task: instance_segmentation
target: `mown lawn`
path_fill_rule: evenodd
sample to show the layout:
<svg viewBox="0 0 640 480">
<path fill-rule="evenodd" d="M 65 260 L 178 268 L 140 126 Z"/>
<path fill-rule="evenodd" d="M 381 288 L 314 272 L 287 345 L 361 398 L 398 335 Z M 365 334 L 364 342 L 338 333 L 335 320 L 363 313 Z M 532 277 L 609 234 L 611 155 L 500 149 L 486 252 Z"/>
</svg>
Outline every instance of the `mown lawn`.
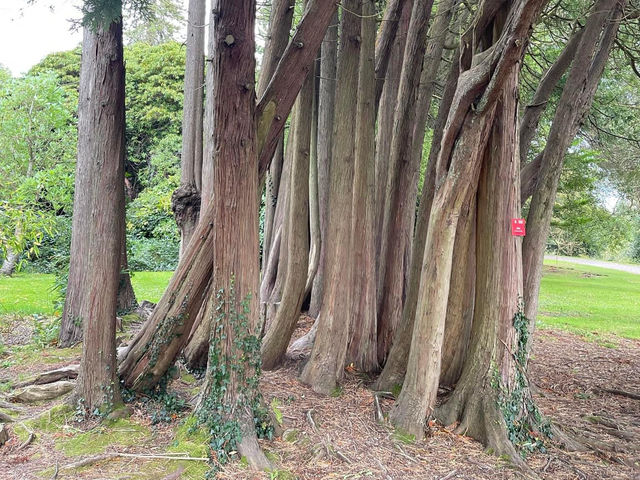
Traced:
<svg viewBox="0 0 640 480">
<path fill-rule="evenodd" d="M 54 275 L 42 274 L 27 274 L 19 273 L 10 278 L 0 276 L 0 314 L 18 314 L 27 315 L 36 313 L 50 315 L 56 313 L 53 306 L 58 294 L 53 290 L 55 279 Z M 172 272 L 138 272 L 133 275 L 132 282 L 138 300 L 148 300 L 155 303 L 159 300 L 170 279 Z"/>
<path fill-rule="evenodd" d="M 588 336 L 593 333 L 604 334 L 614 334 L 628 338 L 640 338 L 640 275 L 608 269 L 547 260 L 541 287 L 538 322 L 543 328 L 548 326 L 568 330 Z"/>
<path fill-rule="evenodd" d="M 542 282 L 538 323 L 542 328 L 551 327 L 569 330 L 583 335 L 600 334 L 614 334 L 629 338 L 640 338 L 640 276 L 624 272 L 549 260 L 545 262 L 545 270 Z M 53 314 L 55 295 L 53 289 L 54 275 L 34 274 L 17 274 L 11 278 L 0 277 L 0 314 Z M 158 301 L 170 279 L 171 272 L 138 272 L 133 275 L 132 281 L 138 300 Z"/>
</svg>

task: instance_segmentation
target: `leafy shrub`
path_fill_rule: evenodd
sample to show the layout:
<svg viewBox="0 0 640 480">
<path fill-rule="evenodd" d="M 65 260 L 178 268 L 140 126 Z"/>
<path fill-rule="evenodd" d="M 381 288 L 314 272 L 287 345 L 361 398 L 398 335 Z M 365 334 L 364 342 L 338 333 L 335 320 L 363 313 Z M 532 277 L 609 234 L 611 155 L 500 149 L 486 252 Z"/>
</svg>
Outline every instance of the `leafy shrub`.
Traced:
<svg viewBox="0 0 640 480">
<path fill-rule="evenodd" d="M 129 260 L 129 269 L 132 271 L 162 271 L 173 270 L 176 268 L 179 254 L 179 241 L 175 238 L 143 238 L 131 236 L 128 238 Z"/>
</svg>

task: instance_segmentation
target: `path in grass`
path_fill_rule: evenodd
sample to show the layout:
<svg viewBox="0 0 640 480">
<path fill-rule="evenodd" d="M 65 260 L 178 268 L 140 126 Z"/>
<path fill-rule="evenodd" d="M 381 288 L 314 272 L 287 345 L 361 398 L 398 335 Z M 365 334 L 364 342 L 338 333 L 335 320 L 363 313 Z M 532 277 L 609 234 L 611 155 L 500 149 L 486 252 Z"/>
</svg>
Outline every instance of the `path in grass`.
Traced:
<svg viewBox="0 0 640 480">
<path fill-rule="evenodd" d="M 640 275 L 640 265 L 635 265 L 612 262 L 588 258 L 571 257 L 551 255 L 545 255 L 545 260 L 552 261 L 559 261 L 576 264 L 599 267 L 627 272 Z"/>
</svg>

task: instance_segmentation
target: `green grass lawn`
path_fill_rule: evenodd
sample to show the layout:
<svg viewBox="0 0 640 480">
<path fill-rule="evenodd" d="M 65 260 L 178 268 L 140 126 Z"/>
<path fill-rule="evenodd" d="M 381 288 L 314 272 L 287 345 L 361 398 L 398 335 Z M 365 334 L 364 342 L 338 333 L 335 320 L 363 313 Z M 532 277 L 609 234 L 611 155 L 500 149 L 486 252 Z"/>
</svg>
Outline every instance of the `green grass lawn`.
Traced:
<svg viewBox="0 0 640 480">
<path fill-rule="evenodd" d="M 583 335 L 600 334 L 614 334 L 629 338 L 640 338 L 640 276 L 624 272 L 549 260 L 545 262 L 545 271 L 542 283 L 538 322 L 541 327 L 553 327 L 572 331 Z M 11 278 L 0 277 L 0 314 L 52 314 L 55 295 L 52 289 L 54 281 L 53 275 L 35 274 L 17 274 Z M 158 301 L 170 279 L 172 272 L 138 272 L 133 275 L 132 280 L 138 300 Z"/>
<path fill-rule="evenodd" d="M 555 327 L 586 335 L 594 333 L 603 334 L 614 334 L 628 338 L 640 338 L 640 275 L 602 268 L 547 260 L 541 287 L 538 322 L 543 327 Z"/>
<path fill-rule="evenodd" d="M 54 281 L 54 275 L 42 274 L 27 274 L 19 273 L 10 278 L 0 276 L 0 315 L 5 314 L 54 314 L 54 303 L 57 293 L 53 291 Z M 155 303 L 159 300 L 170 279 L 172 272 L 138 272 L 133 275 L 132 282 L 138 300 L 148 300 Z"/>
</svg>

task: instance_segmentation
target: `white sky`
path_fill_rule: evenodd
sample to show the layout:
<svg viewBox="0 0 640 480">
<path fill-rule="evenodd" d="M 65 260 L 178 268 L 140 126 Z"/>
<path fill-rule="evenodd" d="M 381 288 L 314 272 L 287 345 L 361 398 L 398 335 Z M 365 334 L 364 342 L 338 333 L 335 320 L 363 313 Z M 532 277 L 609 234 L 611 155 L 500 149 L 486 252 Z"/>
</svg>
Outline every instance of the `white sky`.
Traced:
<svg viewBox="0 0 640 480">
<path fill-rule="evenodd" d="M 26 73 L 30 67 L 42 60 L 49 53 L 71 49 L 80 44 L 82 37 L 82 31 L 71 31 L 71 23 L 69 19 L 80 19 L 80 13 L 76 7 L 82 3 L 78 0 L 39 0 L 33 4 L 28 5 L 26 0 L 0 0 L 0 63 L 11 70 L 12 74 L 16 76 Z"/>
<path fill-rule="evenodd" d="M 27 0 L 0 0 L 0 63 L 9 69 L 15 77 L 25 73 L 48 54 L 72 49 L 80 44 L 82 40 L 82 30 L 72 30 L 71 19 L 77 20 L 81 17 L 78 7 L 82 4 L 82 0 L 36 0 L 32 4 L 28 4 Z M 187 11 L 188 0 L 183 0 L 185 16 Z"/>
</svg>

